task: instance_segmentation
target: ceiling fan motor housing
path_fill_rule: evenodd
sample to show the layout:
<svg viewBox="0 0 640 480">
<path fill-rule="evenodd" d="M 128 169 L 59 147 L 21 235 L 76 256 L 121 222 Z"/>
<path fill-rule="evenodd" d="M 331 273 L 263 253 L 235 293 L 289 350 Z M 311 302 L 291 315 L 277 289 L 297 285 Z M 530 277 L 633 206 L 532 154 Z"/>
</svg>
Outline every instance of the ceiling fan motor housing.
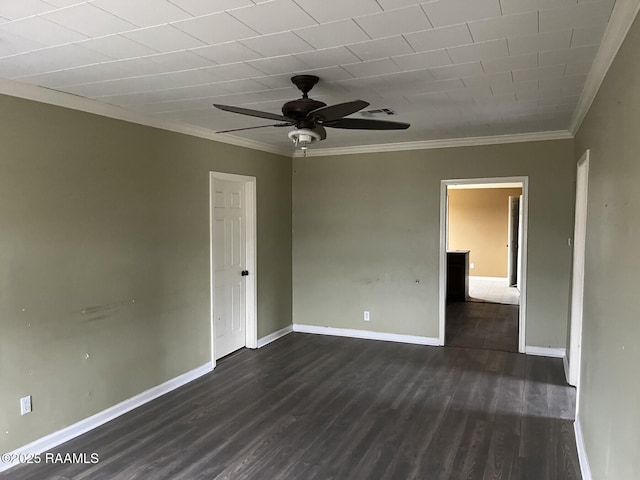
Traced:
<svg viewBox="0 0 640 480">
<path fill-rule="evenodd" d="M 308 98 L 303 98 L 301 99 L 293 100 L 288 102 L 283 105 L 282 110 L 283 115 L 286 117 L 296 121 L 296 126 L 299 128 L 311 128 L 311 122 L 306 119 L 308 113 L 319 108 L 326 106 L 324 102 L 319 101 Z"/>
</svg>

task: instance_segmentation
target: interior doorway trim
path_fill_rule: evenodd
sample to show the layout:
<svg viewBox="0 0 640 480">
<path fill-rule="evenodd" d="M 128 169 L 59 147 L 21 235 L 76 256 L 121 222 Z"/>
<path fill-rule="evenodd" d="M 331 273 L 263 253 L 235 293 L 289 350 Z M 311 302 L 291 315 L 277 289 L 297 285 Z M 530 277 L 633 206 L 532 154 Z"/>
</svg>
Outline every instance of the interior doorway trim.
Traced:
<svg viewBox="0 0 640 480">
<path fill-rule="evenodd" d="M 246 311 L 245 346 L 253 349 L 257 348 L 257 225 L 256 190 L 256 177 L 220 172 L 210 172 L 209 185 L 210 201 L 210 213 L 209 217 L 210 225 L 210 314 L 211 358 L 212 368 L 216 366 L 215 353 L 214 293 L 215 283 L 214 256 L 214 210 L 215 204 L 214 183 L 215 179 L 244 182 L 245 187 L 246 223 L 246 269 L 250 272 L 246 279 Z"/>
<path fill-rule="evenodd" d="M 440 232 L 439 279 L 439 345 L 445 346 L 446 312 L 446 277 L 447 223 L 447 187 L 454 185 L 468 185 L 505 184 L 522 183 L 522 220 L 523 236 L 521 248 L 521 283 L 519 313 L 519 328 L 518 351 L 525 354 L 526 337 L 527 276 L 528 228 L 528 184 L 529 180 L 528 176 L 513 176 L 511 177 L 473 178 L 459 179 L 449 179 L 441 180 L 440 203 Z"/>
<path fill-rule="evenodd" d="M 583 313 L 584 285 L 585 250 L 587 211 L 589 165 L 590 150 L 586 150 L 577 164 L 576 186 L 575 215 L 573 245 L 572 276 L 570 345 L 569 343 L 569 362 L 568 383 L 576 387 L 579 393 L 581 348 Z M 577 400 L 576 411 L 579 405 Z"/>
</svg>

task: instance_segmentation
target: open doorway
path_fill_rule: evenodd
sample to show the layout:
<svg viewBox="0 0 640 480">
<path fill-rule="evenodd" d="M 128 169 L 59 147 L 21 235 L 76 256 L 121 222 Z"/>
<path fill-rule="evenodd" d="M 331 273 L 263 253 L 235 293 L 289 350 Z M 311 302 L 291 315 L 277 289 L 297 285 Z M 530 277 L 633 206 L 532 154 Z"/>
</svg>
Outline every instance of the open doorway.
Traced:
<svg viewBox="0 0 640 480">
<path fill-rule="evenodd" d="M 525 265 L 523 261 L 526 251 L 526 230 L 527 184 L 525 177 L 504 179 L 443 180 L 443 201 L 441 229 L 441 265 L 446 281 L 441 283 L 441 302 L 441 341 L 444 345 L 518 352 L 524 350 L 524 309 L 522 304 L 524 297 Z"/>
</svg>

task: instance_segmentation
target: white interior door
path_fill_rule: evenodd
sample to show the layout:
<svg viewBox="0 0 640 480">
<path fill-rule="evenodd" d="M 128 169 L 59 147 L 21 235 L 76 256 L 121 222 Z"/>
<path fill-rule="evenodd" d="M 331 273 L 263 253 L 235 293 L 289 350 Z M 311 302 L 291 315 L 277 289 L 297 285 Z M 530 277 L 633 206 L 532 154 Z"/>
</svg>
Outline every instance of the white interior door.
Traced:
<svg viewBox="0 0 640 480">
<path fill-rule="evenodd" d="M 214 276 L 215 280 L 213 304 L 215 360 L 225 356 L 245 346 L 246 338 L 246 274 L 246 236 L 245 182 L 215 179 L 213 184 L 214 192 L 213 255 Z"/>
<path fill-rule="evenodd" d="M 508 282 L 509 286 L 516 286 L 517 282 L 519 266 L 518 262 L 519 254 L 519 246 L 520 242 L 519 233 L 520 229 L 519 225 L 520 221 L 520 205 L 521 201 L 520 197 L 510 196 L 509 199 L 508 237 Z"/>
<path fill-rule="evenodd" d="M 578 162 L 577 173 L 575 219 L 574 227 L 572 281 L 571 316 L 571 324 L 569 354 L 569 384 L 578 386 L 579 381 L 581 350 L 583 309 L 584 279 L 585 246 L 587 211 L 588 185 L 589 151 L 588 149 Z"/>
</svg>

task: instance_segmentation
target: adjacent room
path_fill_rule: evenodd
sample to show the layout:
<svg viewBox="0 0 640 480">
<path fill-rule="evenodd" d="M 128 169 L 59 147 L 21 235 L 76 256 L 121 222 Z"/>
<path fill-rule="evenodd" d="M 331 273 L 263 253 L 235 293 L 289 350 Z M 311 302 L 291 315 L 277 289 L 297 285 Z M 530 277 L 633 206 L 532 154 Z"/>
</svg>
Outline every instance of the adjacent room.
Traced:
<svg viewBox="0 0 640 480">
<path fill-rule="evenodd" d="M 519 302 L 523 285 L 521 272 L 523 265 L 520 245 L 525 245 L 527 232 L 522 221 L 524 216 L 525 201 L 522 182 L 495 183 L 492 179 L 485 179 L 485 183 L 472 183 L 457 181 L 447 185 L 446 214 L 447 298 L 445 332 L 445 345 L 450 346 L 482 348 L 518 352 L 520 315 Z M 478 182 L 477 178 L 469 182 Z"/>
<path fill-rule="evenodd" d="M 634 480 L 640 477 L 640 386 L 632 371 L 640 361 L 640 306 L 632 296 L 640 283 L 640 191 L 640 89 L 640 0 L 356 0 L 335 4 L 313 0 L 7 0 L 0 7 L 0 479 L 391 479 Z"/>
</svg>

